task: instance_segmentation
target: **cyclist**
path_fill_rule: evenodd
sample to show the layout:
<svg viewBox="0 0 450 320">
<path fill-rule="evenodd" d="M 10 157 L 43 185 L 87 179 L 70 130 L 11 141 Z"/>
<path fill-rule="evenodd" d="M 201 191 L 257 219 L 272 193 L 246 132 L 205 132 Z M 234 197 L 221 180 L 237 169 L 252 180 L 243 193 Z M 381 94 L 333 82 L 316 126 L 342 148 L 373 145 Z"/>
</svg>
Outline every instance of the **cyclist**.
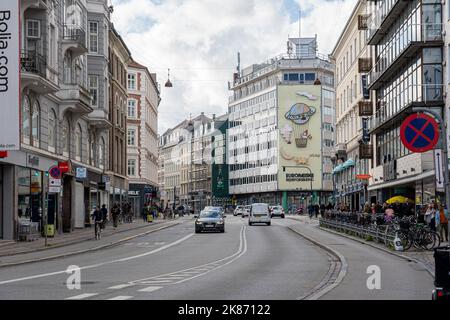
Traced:
<svg viewBox="0 0 450 320">
<path fill-rule="evenodd" d="M 97 206 L 94 211 L 92 215 L 93 218 L 95 223 L 95 237 L 96 239 L 100 239 L 101 230 L 102 226 L 103 219 L 103 215 L 99 207 Z"/>
</svg>

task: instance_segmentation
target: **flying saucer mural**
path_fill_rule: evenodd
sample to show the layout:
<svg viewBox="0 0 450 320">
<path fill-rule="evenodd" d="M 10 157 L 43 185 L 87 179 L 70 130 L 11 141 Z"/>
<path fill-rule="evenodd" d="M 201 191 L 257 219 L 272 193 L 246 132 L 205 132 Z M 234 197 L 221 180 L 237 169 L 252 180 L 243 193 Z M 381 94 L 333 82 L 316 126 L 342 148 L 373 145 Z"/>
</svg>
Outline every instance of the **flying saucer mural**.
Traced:
<svg viewBox="0 0 450 320">
<path fill-rule="evenodd" d="M 303 125 L 301 124 L 306 124 L 310 119 L 316 112 L 316 108 L 307 105 L 303 103 L 295 103 L 289 110 L 285 115 L 286 118 L 292 121 L 296 124 Z"/>
</svg>

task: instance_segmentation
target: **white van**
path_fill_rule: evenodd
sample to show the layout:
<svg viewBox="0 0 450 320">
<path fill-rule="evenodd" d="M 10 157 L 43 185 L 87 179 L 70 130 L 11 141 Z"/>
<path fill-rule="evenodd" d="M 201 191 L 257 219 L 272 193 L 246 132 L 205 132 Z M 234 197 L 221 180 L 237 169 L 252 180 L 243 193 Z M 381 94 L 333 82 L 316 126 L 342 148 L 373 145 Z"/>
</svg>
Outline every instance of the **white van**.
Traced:
<svg viewBox="0 0 450 320">
<path fill-rule="evenodd" d="M 255 223 L 264 223 L 268 225 L 271 225 L 271 218 L 270 214 L 269 205 L 265 203 L 255 203 L 251 205 L 251 207 L 249 215 L 249 225 L 251 225 Z"/>
</svg>

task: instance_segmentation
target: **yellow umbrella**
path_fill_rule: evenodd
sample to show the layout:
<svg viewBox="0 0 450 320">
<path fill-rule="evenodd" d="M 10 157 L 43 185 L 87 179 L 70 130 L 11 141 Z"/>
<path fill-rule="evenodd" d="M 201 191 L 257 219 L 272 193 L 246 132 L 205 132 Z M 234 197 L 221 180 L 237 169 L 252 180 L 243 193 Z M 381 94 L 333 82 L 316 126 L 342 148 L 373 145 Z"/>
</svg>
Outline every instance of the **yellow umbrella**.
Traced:
<svg viewBox="0 0 450 320">
<path fill-rule="evenodd" d="M 386 201 L 386 203 L 390 204 L 397 203 L 403 203 L 412 202 L 414 201 L 410 199 L 403 196 L 394 196 Z"/>
</svg>

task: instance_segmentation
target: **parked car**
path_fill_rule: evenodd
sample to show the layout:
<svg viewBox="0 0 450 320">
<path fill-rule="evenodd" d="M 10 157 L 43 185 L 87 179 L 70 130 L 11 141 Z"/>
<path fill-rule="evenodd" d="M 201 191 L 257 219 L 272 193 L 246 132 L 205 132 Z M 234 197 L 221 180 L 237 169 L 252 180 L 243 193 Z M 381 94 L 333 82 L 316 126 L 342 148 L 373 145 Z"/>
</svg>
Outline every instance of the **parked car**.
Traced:
<svg viewBox="0 0 450 320">
<path fill-rule="evenodd" d="M 242 215 L 242 214 L 244 210 L 244 206 L 243 205 L 240 205 L 236 206 L 236 207 L 233 213 L 234 216 L 241 215 Z"/>
<path fill-rule="evenodd" d="M 285 212 L 283 207 L 279 205 L 275 206 L 272 206 L 271 209 L 271 217 L 278 217 L 285 218 Z"/>
<path fill-rule="evenodd" d="M 225 230 L 225 216 L 218 211 L 214 210 L 203 210 L 198 217 L 196 215 L 195 226 L 195 233 L 199 233 L 203 231 L 218 231 L 224 234 Z"/>
<path fill-rule="evenodd" d="M 249 216 L 249 225 L 253 225 L 255 223 L 264 223 L 268 225 L 271 225 L 271 217 L 268 204 L 264 203 L 255 203 L 250 206 L 251 208 Z"/>
</svg>

